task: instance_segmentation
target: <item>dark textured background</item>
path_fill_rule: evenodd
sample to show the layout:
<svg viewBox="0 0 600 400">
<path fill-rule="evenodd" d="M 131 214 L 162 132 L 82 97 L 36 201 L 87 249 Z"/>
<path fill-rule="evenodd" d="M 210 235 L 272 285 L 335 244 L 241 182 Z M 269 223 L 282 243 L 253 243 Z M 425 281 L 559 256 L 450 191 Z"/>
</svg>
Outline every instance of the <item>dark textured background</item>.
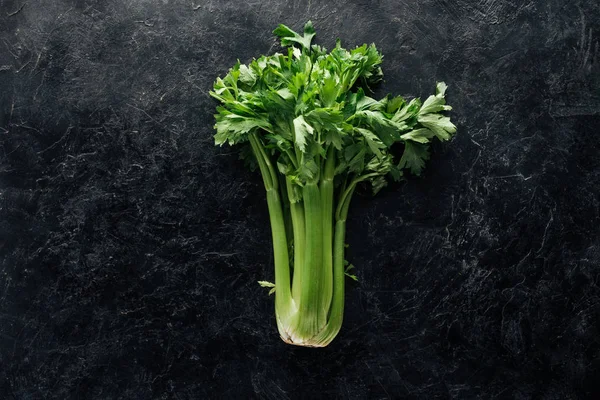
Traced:
<svg viewBox="0 0 600 400">
<path fill-rule="evenodd" d="M 393 398 L 420 399 L 600 399 L 600 50 L 600 5 L 597 1 L 529 0 L 282 1 L 0 0 L 0 399 L 242 399 Z M 446 80 L 459 134 L 451 143 L 436 147 L 424 176 L 388 188 L 374 199 L 365 192 L 353 202 L 348 230 L 348 257 L 357 267 L 360 283 L 349 283 L 345 327 L 330 347 L 318 350 L 285 346 L 276 333 L 272 300 L 255 281 L 273 278 L 267 208 L 259 176 L 246 171 L 232 149 L 212 146 L 214 101 L 206 94 L 213 81 L 235 62 L 279 49 L 270 32 L 280 21 L 298 30 L 309 17 L 316 25 L 319 43 L 331 49 L 338 36 L 346 47 L 375 41 L 384 53 L 386 80 L 377 93 L 427 96 L 437 80 Z"/>
</svg>

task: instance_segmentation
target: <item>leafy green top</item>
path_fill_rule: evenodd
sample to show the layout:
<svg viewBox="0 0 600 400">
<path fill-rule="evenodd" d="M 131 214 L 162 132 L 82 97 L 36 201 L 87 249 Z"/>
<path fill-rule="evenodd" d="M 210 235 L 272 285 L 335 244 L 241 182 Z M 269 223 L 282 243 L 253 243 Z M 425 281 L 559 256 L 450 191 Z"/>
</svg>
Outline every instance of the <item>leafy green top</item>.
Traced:
<svg viewBox="0 0 600 400">
<path fill-rule="evenodd" d="M 393 97 L 389 95 L 378 101 L 366 95 L 365 90 L 382 79 L 381 63 L 383 58 L 374 45 L 363 45 L 351 50 L 342 49 L 339 41 L 334 49 L 329 53 L 322 47 L 311 43 L 316 31 L 309 20 L 302 36 L 282 24 L 274 31 L 288 51 L 254 59 L 247 65 L 237 62 L 222 79 L 218 77 L 210 94 L 223 104 L 217 108 L 215 141 L 217 145 L 247 143 L 250 135 L 256 135 L 268 153 L 275 158 L 279 171 L 299 186 L 319 179 L 326 158 L 330 153 L 336 157 L 335 174 L 358 181 L 371 181 L 375 193 L 386 185 L 386 175 L 396 180 L 401 179 L 404 168 L 419 176 L 429 156 L 428 143 L 435 137 L 443 141 L 450 139 L 457 129 L 441 112 L 452 109 L 445 102 L 444 96 L 447 86 L 442 82 L 437 84 L 436 93 L 422 102 L 417 98 L 408 102 L 400 96 Z M 391 146 L 399 141 L 404 147 L 400 161 L 395 162 L 390 151 Z M 328 152 L 333 147 L 336 151 Z"/>
</svg>

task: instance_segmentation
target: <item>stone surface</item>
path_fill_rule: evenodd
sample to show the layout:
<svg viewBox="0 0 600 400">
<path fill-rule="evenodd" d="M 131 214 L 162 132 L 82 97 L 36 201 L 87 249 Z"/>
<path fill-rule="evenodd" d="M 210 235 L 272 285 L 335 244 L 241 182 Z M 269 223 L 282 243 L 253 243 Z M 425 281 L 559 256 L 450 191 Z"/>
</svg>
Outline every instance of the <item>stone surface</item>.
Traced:
<svg viewBox="0 0 600 400">
<path fill-rule="evenodd" d="M 247 398 L 282 399 L 328 398 L 479 399 L 591 399 L 599 397 L 600 356 L 600 4 L 595 1 L 445 1 L 184 1 L 0 0 L 0 397 L 8 399 L 158 399 Z M 277 338 L 272 301 L 255 281 L 273 277 L 268 214 L 259 176 L 246 171 L 233 149 L 212 146 L 214 102 L 207 94 L 213 80 L 237 61 L 276 51 L 278 44 L 270 32 L 280 22 L 298 30 L 308 18 L 316 24 L 318 43 L 332 48 L 338 36 L 347 47 L 375 41 L 384 54 L 385 81 L 377 91 L 424 97 L 433 91 L 435 80 L 446 80 L 459 134 L 451 143 L 436 146 L 424 177 L 389 187 L 373 199 L 365 191 L 353 204 L 348 229 L 348 258 L 356 265 L 360 283 L 348 283 L 344 328 L 330 347 L 318 350 L 290 347 Z"/>
</svg>

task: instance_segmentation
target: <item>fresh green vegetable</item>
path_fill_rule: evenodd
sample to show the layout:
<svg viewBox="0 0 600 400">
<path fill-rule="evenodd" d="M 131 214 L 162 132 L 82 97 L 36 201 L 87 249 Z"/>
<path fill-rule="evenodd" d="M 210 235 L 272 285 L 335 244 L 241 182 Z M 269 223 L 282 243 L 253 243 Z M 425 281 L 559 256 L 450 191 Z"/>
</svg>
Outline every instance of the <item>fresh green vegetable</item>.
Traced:
<svg viewBox="0 0 600 400">
<path fill-rule="evenodd" d="M 388 178 L 402 180 L 404 169 L 419 176 L 429 156 L 429 142 L 435 138 L 444 141 L 449 140 L 457 129 L 441 112 L 452 109 L 445 102 L 446 84 L 437 83 L 436 92 L 422 103 L 418 98 L 407 101 L 399 96 L 375 100 L 364 93 L 382 79 L 382 56 L 374 45 L 364 45 L 348 51 L 339 44 L 329 53 L 322 47 L 311 43 L 316 31 L 309 21 L 301 35 L 281 24 L 275 31 L 286 51 L 252 60 L 248 65 L 236 63 L 223 79 L 218 77 L 210 94 L 223 104 L 217 107 L 215 144 L 242 145 L 242 155 L 250 166 L 260 170 L 265 187 L 272 232 L 276 284 L 260 281 L 261 286 L 274 287 L 277 324 L 282 340 L 291 344 L 314 347 L 327 346 L 339 332 L 344 315 L 344 276 L 356 277 L 348 272 L 344 258 L 346 221 L 351 200 L 358 185 L 370 182 L 374 194 L 385 186 Z M 394 153 L 401 150 L 401 158 L 396 162 Z"/>
</svg>

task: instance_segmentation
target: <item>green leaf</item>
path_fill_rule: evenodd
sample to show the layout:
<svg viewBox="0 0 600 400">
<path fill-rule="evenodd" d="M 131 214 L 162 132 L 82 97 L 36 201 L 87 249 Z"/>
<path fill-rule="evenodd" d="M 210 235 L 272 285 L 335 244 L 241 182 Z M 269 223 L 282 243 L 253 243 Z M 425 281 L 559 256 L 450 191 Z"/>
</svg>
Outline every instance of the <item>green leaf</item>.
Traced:
<svg viewBox="0 0 600 400">
<path fill-rule="evenodd" d="M 450 122 L 450 118 L 439 114 L 428 114 L 418 117 L 418 122 L 425 127 L 430 129 L 441 141 L 449 140 L 456 131 L 456 126 Z"/>
<path fill-rule="evenodd" d="M 386 118 L 386 116 L 380 112 L 376 111 L 365 110 L 363 111 L 357 111 L 356 117 L 358 117 L 362 124 L 367 125 L 379 138 L 388 148 L 395 142 L 400 140 L 402 133 L 410 129 L 410 126 L 402 122 L 396 122 L 391 119 Z"/>
<path fill-rule="evenodd" d="M 293 120 L 295 145 L 303 152 L 306 152 L 307 141 L 311 135 L 312 136 L 314 132 L 314 128 L 307 123 L 302 115 L 300 115 Z"/>
<path fill-rule="evenodd" d="M 288 150 L 292 149 L 293 144 L 284 137 L 284 136 L 276 134 L 267 134 L 263 136 L 268 140 L 266 147 L 269 148 L 275 148 L 279 150 L 284 153 Z"/>
<path fill-rule="evenodd" d="M 283 99 L 287 101 L 293 101 L 295 98 L 294 94 L 287 88 L 283 88 L 276 91 L 276 93 Z"/>
<path fill-rule="evenodd" d="M 240 116 L 235 114 L 216 114 L 217 122 L 215 125 L 217 132 L 215 136 L 214 135 L 216 145 L 222 145 L 227 141 L 230 145 L 246 141 L 248 133 L 259 128 L 271 130 L 272 128 L 269 122 L 257 117 L 256 118 Z"/>
<path fill-rule="evenodd" d="M 293 75 L 288 85 L 288 90 L 293 94 L 295 98 L 299 98 L 301 95 L 307 82 L 308 75 L 303 72 L 298 72 L 294 75 Z"/>
<path fill-rule="evenodd" d="M 403 179 L 403 172 L 401 169 L 394 165 L 392 165 L 390 169 L 389 174 L 392 178 L 393 180 L 397 182 Z"/>
<path fill-rule="evenodd" d="M 271 288 L 271 289 L 268 294 L 270 295 L 276 292 L 276 286 L 274 283 L 266 281 L 257 281 L 261 287 L 264 287 Z"/>
<path fill-rule="evenodd" d="M 404 98 L 401 96 L 391 98 L 387 99 L 386 110 L 387 114 L 394 114 L 406 103 Z"/>
<path fill-rule="evenodd" d="M 374 133 L 367 129 L 361 128 L 355 128 L 355 131 L 361 134 L 364 138 L 366 142 L 372 153 L 376 155 L 380 159 L 383 157 L 380 149 L 385 149 L 386 145 L 383 143 L 381 141 Z"/>
<path fill-rule="evenodd" d="M 346 147 L 344 154 L 348 167 L 349 171 L 359 174 L 364 170 L 364 166 L 365 156 L 366 152 L 364 146 L 359 143 L 354 144 Z"/>
<path fill-rule="evenodd" d="M 357 90 L 356 105 L 356 109 L 360 111 L 367 110 L 379 110 L 383 107 L 378 101 L 365 95 L 362 89 Z"/>
<path fill-rule="evenodd" d="M 392 161 L 392 157 L 390 154 L 386 154 L 383 158 L 372 157 L 368 162 L 366 167 L 368 171 L 377 173 L 381 175 L 384 175 L 388 173 L 390 169 L 393 164 Z"/>
<path fill-rule="evenodd" d="M 298 177 L 304 182 L 309 181 L 313 181 L 318 175 L 319 171 L 319 167 L 315 161 L 311 158 L 303 160 L 298 170 Z"/>
<path fill-rule="evenodd" d="M 391 118 L 395 122 L 402 122 L 407 120 L 418 115 L 419 110 L 421 106 L 420 98 L 415 98 L 401 108 L 397 110 L 396 114 Z"/>
<path fill-rule="evenodd" d="M 282 161 L 283 155 L 277 162 L 277 167 L 279 172 L 283 175 L 289 175 L 293 172 L 289 162 L 287 162 L 288 160 L 283 159 Z"/>
<path fill-rule="evenodd" d="M 356 93 L 350 92 L 348 92 L 345 97 L 343 108 L 342 110 L 345 121 L 346 120 L 353 118 L 356 111 L 357 96 Z"/>
<path fill-rule="evenodd" d="M 445 100 L 444 96 L 447 88 L 446 84 L 443 82 L 439 82 L 436 87 L 436 95 L 429 96 L 423 104 L 419 112 L 419 116 L 431 113 L 435 113 L 443 111 L 451 110 L 453 108 L 451 106 L 445 105 Z"/>
<path fill-rule="evenodd" d="M 338 82 L 335 77 L 335 76 L 331 75 L 323 78 L 323 83 L 321 87 L 319 95 L 322 103 L 324 107 L 329 107 L 334 104 L 337 97 L 338 91 Z"/>
<path fill-rule="evenodd" d="M 364 82 L 367 87 L 380 81 L 383 75 L 380 67 L 379 66 L 382 61 L 382 57 L 374 44 L 368 46 L 365 44 L 350 51 L 350 59 L 347 63 L 346 73 L 349 78 L 348 83 L 348 87 L 352 87 L 357 80 L 360 79 Z"/>
<path fill-rule="evenodd" d="M 445 96 L 445 92 L 447 89 L 447 85 L 444 83 L 446 82 L 438 82 L 436 85 L 436 96 Z"/>
<path fill-rule="evenodd" d="M 327 146 L 332 145 L 338 150 L 342 150 L 343 143 L 341 134 L 338 131 L 328 130 L 325 133 L 325 143 Z"/>
<path fill-rule="evenodd" d="M 383 177 L 385 176 L 376 176 L 378 177 L 372 179 L 371 181 L 372 187 L 372 191 L 373 195 L 376 195 L 380 190 L 386 186 L 387 186 L 387 180 Z"/>
<path fill-rule="evenodd" d="M 337 109 L 329 108 L 315 108 L 304 115 L 305 121 L 315 128 L 319 131 L 327 130 L 336 131 L 341 130 L 341 125 L 343 122 L 343 116 L 341 111 Z"/>
<path fill-rule="evenodd" d="M 254 85 L 257 79 L 257 74 L 256 76 L 255 72 L 250 69 L 245 65 L 240 65 L 239 69 L 240 73 L 239 77 L 239 81 L 251 87 Z"/>
<path fill-rule="evenodd" d="M 356 275 L 350 273 L 349 271 L 355 268 L 354 265 L 351 264 L 350 265 L 346 259 L 344 263 L 347 266 L 344 271 L 344 274 L 348 277 L 352 279 L 357 282 L 358 282 L 358 279 Z"/>
<path fill-rule="evenodd" d="M 436 134 L 429 129 L 425 128 L 418 128 L 420 129 L 413 130 L 407 133 L 402 135 L 401 138 L 406 141 L 406 140 L 410 140 L 421 143 L 428 143 L 430 138 L 431 138 Z"/>
<path fill-rule="evenodd" d="M 281 38 L 281 44 L 286 47 L 291 45 L 295 43 L 300 44 L 305 50 L 310 50 L 311 42 L 316 33 L 311 21 L 309 21 L 304 25 L 304 35 L 302 36 L 295 32 L 285 25 L 281 24 L 272 32 L 276 35 Z"/>
<path fill-rule="evenodd" d="M 409 169 L 415 175 L 420 175 L 423 168 L 425 164 L 425 161 L 429 159 L 429 155 L 428 148 L 426 145 L 409 141 L 406 141 L 404 151 L 399 163 L 398 167 L 401 169 L 405 168 Z"/>
</svg>

